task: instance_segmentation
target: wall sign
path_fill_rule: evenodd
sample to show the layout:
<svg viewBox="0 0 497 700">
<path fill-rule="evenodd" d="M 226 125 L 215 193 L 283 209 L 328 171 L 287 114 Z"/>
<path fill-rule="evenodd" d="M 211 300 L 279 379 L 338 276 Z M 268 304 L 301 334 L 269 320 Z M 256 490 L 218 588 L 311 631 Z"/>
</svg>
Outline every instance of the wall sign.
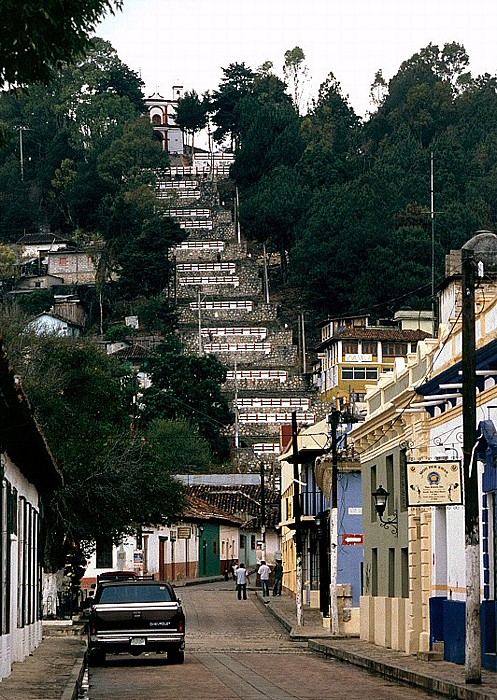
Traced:
<svg viewBox="0 0 497 700">
<path fill-rule="evenodd" d="M 190 539 L 191 537 L 191 527 L 185 526 L 178 526 L 177 531 L 177 538 L 180 539 Z"/>
<path fill-rule="evenodd" d="M 361 532 L 360 534 L 342 534 L 342 545 L 364 545 L 364 536 Z"/>
<path fill-rule="evenodd" d="M 462 504 L 463 483 L 461 461 L 457 460 L 449 461 L 435 461 L 407 462 L 407 506 L 445 506 Z"/>
</svg>

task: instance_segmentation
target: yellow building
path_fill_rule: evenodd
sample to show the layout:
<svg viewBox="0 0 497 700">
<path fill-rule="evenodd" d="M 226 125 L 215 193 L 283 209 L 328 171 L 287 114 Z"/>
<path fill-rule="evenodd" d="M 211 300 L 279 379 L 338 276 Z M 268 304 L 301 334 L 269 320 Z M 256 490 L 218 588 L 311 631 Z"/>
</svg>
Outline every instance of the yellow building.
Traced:
<svg viewBox="0 0 497 700">
<path fill-rule="evenodd" d="M 432 315 L 428 311 L 399 311 L 392 321 L 379 323 L 370 327 L 368 315 L 340 317 L 327 320 L 321 327 L 321 342 L 317 349 L 320 361 L 320 367 L 315 379 L 324 400 L 336 402 L 337 409 L 348 405 L 354 407 L 356 412 L 364 411 L 366 407 L 364 400 L 368 386 L 376 384 L 382 374 L 391 373 L 397 368 L 403 367 L 408 354 L 415 352 L 418 342 L 431 334 Z"/>
</svg>

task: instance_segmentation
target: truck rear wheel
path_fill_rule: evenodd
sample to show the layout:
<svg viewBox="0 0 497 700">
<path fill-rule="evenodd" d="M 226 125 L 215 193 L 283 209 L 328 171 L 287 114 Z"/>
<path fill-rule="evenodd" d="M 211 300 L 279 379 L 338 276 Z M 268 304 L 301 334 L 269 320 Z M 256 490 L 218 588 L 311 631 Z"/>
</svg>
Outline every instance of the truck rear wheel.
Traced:
<svg viewBox="0 0 497 700">
<path fill-rule="evenodd" d="M 185 656 L 184 651 L 175 649 L 177 650 L 172 650 L 168 651 L 167 656 L 168 662 L 174 664 L 183 664 Z"/>
<path fill-rule="evenodd" d="M 105 665 L 106 659 L 106 652 L 99 648 L 90 650 L 89 657 L 89 664 L 94 667 L 101 666 Z"/>
</svg>

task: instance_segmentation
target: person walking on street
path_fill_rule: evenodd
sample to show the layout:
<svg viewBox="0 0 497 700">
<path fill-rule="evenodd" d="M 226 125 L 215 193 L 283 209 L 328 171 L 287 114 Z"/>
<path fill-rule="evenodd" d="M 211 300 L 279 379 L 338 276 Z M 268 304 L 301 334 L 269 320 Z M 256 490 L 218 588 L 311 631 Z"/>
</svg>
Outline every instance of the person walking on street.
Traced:
<svg viewBox="0 0 497 700">
<path fill-rule="evenodd" d="M 247 601 L 247 583 L 249 583 L 249 576 L 247 571 L 243 563 L 240 563 L 236 571 L 237 598 L 241 600 L 243 594 L 243 599 Z"/>
<path fill-rule="evenodd" d="M 280 595 L 281 597 L 282 587 L 283 569 L 282 565 L 281 560 L 277 560 L 276 565 L 274 569 L 274 581 L 273 596 Z"/>
<path fill-rule="evenodd" d="M 269 597 L 269 580 L 271 571 L 269 567 L 263 559 L 260 565 L 258 571 L 260 578 L 262 590 L 262 597 Z"/>
</svg>

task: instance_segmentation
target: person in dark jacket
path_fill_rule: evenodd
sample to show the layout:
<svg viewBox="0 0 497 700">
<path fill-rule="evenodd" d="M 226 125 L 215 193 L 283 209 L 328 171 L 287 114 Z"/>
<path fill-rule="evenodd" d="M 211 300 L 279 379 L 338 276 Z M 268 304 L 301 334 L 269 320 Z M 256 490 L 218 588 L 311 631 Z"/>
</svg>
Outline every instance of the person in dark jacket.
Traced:
<svg viewBox="0 0 497 700">
<path fill-rule="evenodd" d="M 273 596 L 281 595 L 282 589 L 283 568 L 282 565 L 281 560 L 276 560 L 276 564 L 273 571 L 274 579 Z"/>
</svg>

